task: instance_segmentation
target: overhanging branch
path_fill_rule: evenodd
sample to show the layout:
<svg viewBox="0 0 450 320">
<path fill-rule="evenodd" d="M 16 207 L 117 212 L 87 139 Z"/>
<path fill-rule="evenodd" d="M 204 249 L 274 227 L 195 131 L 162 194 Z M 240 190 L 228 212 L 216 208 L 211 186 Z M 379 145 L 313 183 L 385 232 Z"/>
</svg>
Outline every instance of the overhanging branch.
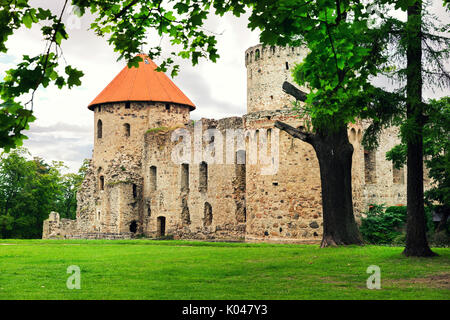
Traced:
<svg viewBox="0 0 450 320">
<path fill-rule="evenodd" d="M 300 90 L 293 85 L 287 81 L 286 80 L 283 84 L 282 88 L 284 92 L 292 96 L 297 100 L 303 102 L 305 102 L 307 98 L 307 94 L 304 92 Z"/>
<path fill-rule="evenodd" d="M 293 137 L 301 140 L 308 143 L 312 144 L 313 134 L 306 132 L 302 131 L 287 124 L 279 121 L 275 121 L 274 126 L 279 129 L 287 133 Z"/>
</svg>

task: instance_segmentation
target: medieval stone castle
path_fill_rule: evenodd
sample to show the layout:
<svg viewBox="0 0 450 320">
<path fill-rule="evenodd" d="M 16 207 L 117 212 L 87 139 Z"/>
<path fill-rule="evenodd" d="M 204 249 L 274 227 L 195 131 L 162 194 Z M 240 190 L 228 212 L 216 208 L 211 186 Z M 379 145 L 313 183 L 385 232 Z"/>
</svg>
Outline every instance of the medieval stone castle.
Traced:
<svg viewBox="0 0 450 320">
<path fill-rule="evenodd" d="M 43 238 L 123 239 L 143 236 L 152 238 L 170 236 L 175 238 L 262 241 L 320 241 L 322 233 L 321 194 L 319 165 L 313 147 L 273 127 L 276 119 L 297 127 L 305 123 L 292 112 L 292 97 L 282 91 L 283 81 L 292 81 L 290 69 L 307 55 L 304 49 L 284 47 L 266 47 L 259 45 L 247 50 L 245 56 L 247 71 L 247 114 L 242 117 L 234 117 L 217 120 L 203 119 L 199 122 L 190 121 L 189 115 L 196 107 L 164 73 L 154 71 L 156 66 L 145 54 L 139 68 L 123 69 L 88 107 L 94 114 L 95 135 L 93 157 L 84 181 L 77 195 L 78 204 L 76 220 L 60 219 L 58 213 L 51 213 L 43 228 Z M 349 138 L 354 147 L 352 180 L 354 205 L 356 219 L 373 203 L 384 203 L 388 205 L 405 204 L 406 189 L 404 169 L 394 170 L 393 164 L 385 159 L 385 153 L 399 142 L 395 129 L 387 129 L 381 137 L 379 150 L 366 152 L 361 145 L 365 124 L 357 123 L 348 125 Z M 173 150 L 182 139 L 174 139 L 174 132 L 181 129 L 194 136 L 195 131 L 200 129 L 201 133 L 214 129 L 222 134 L 227 143 L 217 144 L 213 153 L 227 158 L 225 145 L 237 146 L 233 151 L 233 161 L 210 162 L 192 153 L 190 161 L 179 163 L 173 161 Z M 277 171 L 272 174 L 261 174 L 264 165 L 260 158 L 266 153 L 258 150 L 256 159 L 249 159 L 249 141 L 262 141 L 264 135 L 271 151 L 272 136 L 277 136 Z M 239 130 L 247 132 L 244 145 L 241 149 L 227 133 Z M 201 145 L 214 143 L 214 139 L 206 138 Z M 195 141 L 189 141 L 190 146 L 195 149 Z"/>
</svg>

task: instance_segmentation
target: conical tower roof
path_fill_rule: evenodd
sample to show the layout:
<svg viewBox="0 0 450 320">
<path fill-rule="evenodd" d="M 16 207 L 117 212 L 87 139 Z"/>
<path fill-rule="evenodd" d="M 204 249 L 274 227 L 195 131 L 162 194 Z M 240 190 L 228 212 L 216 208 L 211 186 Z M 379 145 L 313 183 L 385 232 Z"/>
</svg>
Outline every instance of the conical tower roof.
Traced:
<svg viewBox="0 0 450 320">
<path fill-rule="evenodd" d="M 127 102 L 159 102 L 179 104 L 188 106 L 191 110 L 195 110 L 195 105 L 172 81 L 168 76 L 161 72 L 156 71 L 157 66 L 148 56 L 141 54 L 143 61 L 139 63 L 139 68 L 132 67 L 132 68 L 125 67 L 110 83 L 87 107 L 92 110 L 96 105 L 108 103 Z"/>
</svg>

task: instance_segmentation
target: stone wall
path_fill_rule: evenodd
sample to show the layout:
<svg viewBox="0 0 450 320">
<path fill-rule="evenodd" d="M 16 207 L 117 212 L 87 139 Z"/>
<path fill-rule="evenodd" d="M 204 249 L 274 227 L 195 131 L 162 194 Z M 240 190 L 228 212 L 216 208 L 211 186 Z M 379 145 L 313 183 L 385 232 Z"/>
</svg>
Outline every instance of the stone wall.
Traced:
<svg viewBox="0 0 450 320">
<path fill-rule="evenodd" d="M 365 204 L 366 208 L 371 204 L 384 204 L 388 206 L 399 205 L 406 205 L 406 165 L 403 169 L 396 172 L 393 167 L 392 161 L 386 160 L 386 153 L 395 146 L 400 143 L 398 128 L 392 127 L 384 130 L 380 136 L 379 145 L 376 150 L 368 150 L 364 151 L 364 171 L 365 175 L 364 192 Z"/>
<path fill-rule="evenodd" d="M 42 239 L 54 239 L 69 238 L 73 235 L 77 233 L 77 229 L 76 220 L 64 219 L 60 219 L 59 213 L 55 212 L 51 212 L 48 219 L 44 221 L 43 228 L 43 232 Z"/>
<path fill-rule="evenodd" d="M 144 233 L 150 236 L 162 235 L 158 227 L 162 218 L 165 222 L 165 234 L 171 234 L 178 238 L 209 239 L 239 239 L 244 237 L 245 227 L 245 216 L 242 220 L 242 211 L 245 215 L 245 193 L 242 188 L 242 178 L 240 182 L 238 165 L 226 163 L 226 152 L 225 148 L 226 130 L 231 129 L 242 128 L 242 118 L 227 118 L 229 119 L 213 120 L 203 119 L 195 125 L 191 123 L 182 127 L 146 133 L 143 165 L 144 171 L 144 202 L 146 206 L 145 228 Z M 210 143 L 205 137 L 196 145 L 194 138 L 194 130 L 200 130 L 202 137 L 208 129 L 218 129 L 224 140 L 220 149 L 219 137 L 215 137 L 212 153 L 216 156 L 222 155 L 222 163 L 213 162 L 203 157 L 196 158 L 194 151 L 197 146 L 204 146 Z M 183 142 L 171 141 L 173 131 L 182 129 L 186 130 L 191 138 L 188 143 L 192 152 L 186 164 L 176 163 L 172 160 L 172 153 L 177 144 Z M 156 171 L 156 184 L 154 177 Z"/>
<path fill-rule="evenodd" d="M 260 159 L 254 164 L 247 163 L 247 209 L 248 217 L 246 233 L 246 240 L 267 240 L 290 241 L 302 240 L 307 241 L 320 240 L 323 232 L 320 173 L 319 164 L 312 146 L 283 132 L 279 132 L 279 148 L 278 171 L 273 174 L 262 174 L 261 169 L 265 166 Z M 274 126 L 274 122 L 278 120 L 295 127 L 301 127 L 305 123 L 289 110 L 280 110 L 276 111 L 264 111 L 251 113 L 244 116 L 244 122 L 247 129 L 259 130 L 259 137 L 264 134 L 264 130 L 278 131 Z M 361 163 L 360 151 L 361 133 L 362 128 L 360 124 L 349 125 L 349 138 L 355 149 L 353 160 L 352 182 L 355 213 L 358 218 L 363 209 Z M 262 157 L 260 147 L 258 145 L 258 157 Z M 269 153 L 272 146 L 268 145 Z"/>
</svg>

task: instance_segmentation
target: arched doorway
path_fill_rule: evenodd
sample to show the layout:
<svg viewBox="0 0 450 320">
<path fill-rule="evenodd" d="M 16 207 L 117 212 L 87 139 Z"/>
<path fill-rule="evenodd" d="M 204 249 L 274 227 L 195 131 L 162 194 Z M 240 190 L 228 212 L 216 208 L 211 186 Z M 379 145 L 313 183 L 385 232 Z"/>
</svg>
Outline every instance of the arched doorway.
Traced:
<svg viewBox="0 0 450 320">
<path fill-rule="evenodd" d="M 166 218 L 161 216 L 157 218 L 157 237 L 164 237 L 165 235 L 166 222 Z"/>
<path fill-rule="evenodd" d="M 137 223 L 136 221 L 132 221 L 130 224 L 130 232 L 135 233 L 137 232 Z"/>
</svg>

